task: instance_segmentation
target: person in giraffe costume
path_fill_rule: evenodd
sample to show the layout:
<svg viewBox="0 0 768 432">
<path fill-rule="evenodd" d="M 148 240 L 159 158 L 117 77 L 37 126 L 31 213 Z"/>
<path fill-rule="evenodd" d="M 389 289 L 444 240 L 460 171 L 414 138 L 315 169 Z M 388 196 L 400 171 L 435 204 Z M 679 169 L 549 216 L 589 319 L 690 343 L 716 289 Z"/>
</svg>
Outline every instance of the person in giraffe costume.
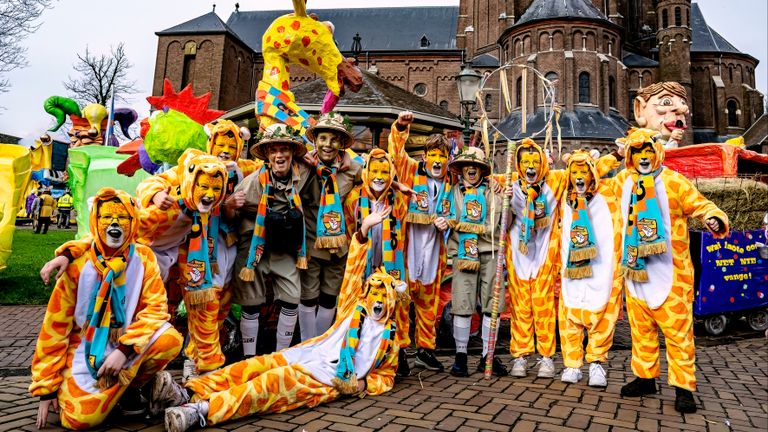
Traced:
<svg viewBox="0 0 768 432">
<path fill-rule="evenodd" d="M 413 112 L 403 111 L 392 125 L 388 140 L 388 152 L 394 163 L 398 181 L 414 191 L 406 218 L 408 226 L 405 251 L 409 290 L 415 308 L 416 364 L 430 370 L 443 371 L 444 367 L 434 355 L 436 344 L 436 326 L 440 284 L 447 265 L 445 232 L 449 227 L 446 213 L 450 207 L 451 191 L 451 181 L 448 172 L 448 161 L 451 146 L 443 134 L 430 134 L 424 146 L 425 160 L 420 162 L 410 157 L 404 148 L 409 136 L 410 126 L 414 119 Z M 398 375 L 409 376 L 408 362 L 402 349 Z M 410 346 L 409 321 L 402 331 L 405 338 L 402 342 L 404 347 Z"/>
<path fill-rule="evenodd" d="M 584 330 L 587 331 L 586 361 L 590 363 L 588 385 L 596 387 L 607 386 L 606 373 L 602 366 L 607 360 L 607 354 L 612 344 L 615 326 L 621 306 L 621 293 L 623 286 L 620 263 L 621 255 L 621 219 L 618 203 L 608 180 L 600 180 L 595 163 L 599 153 L 595 150 L 588 152 L 579 150 L 562 158 L 567 165 L 568 183 L 561 205 L 562 211 L 562 227 L 560 244 L 562 286 L 558 310 L 558 320 L 564 368 L 560 380 L 567 383 L 577 383 L 582 377 L 581 369 L 585 355 L 583 346 Z"/>
<path fill-rule="evenodd" d="M 657 393 L 656 379 L 660 373 L 658 329 L 662 332 L 666 340 L 669 385 L 676 388 L 675 410 L 689 414 L 697 410 L 692 391 L 696 390 L 692 303 L 694 290 L 694 270 L 689 250 L 688 218 L 700 219 L 716 238 L 723 238 L 729 234 L 729 224 L 727 215 L 699 192 L 691 182 L 681 174 L 662 166 L 665 154 L 663 143 L 656 130 L 636 129 L 620 142 L 628 154 L 625 160 L 625 168 L 612 179 L 614 193 L 620 201 L 623 231 L 622 266 L 626 283 L 626 299 L 632 339 L 632 370 L 637 378 L 622 387 L 621 396 L 636 397 Z"/>
<path fill-rule="evenodd" d="M 40 398 L 37 420 L 37 428 L 45 427 L 50 407 L 58 411 L 62 426 L 68 429 L 84 429 L 94 427 L 102 422 L 119 401 L 124 415 L 142 414 L 145 410 L 141 401 L 141 389 L 179 353 L 183 342 L 180 334 L 168 323 L 167 298 L 155 257 L 148 247 L 135 243 L 139 225 L 135 201 L 126 192 L 103 187 L 95 196 L 90 216 L 91 243 L 82 256 L 74 260 L 58 280 L 50 297 L 32 362 L 32 381 L 29 390 L 32 395 Z M 164 394 L 152 392 L 152 406 L 163 408 L 159 397 Z"/>
<path fill-rule="evenodd" d="M 369 214 L 354 234 L 341 291 L 339 315 L 334 325 L 322 335 L 280 352 L 248 359 L 207 375 L 188 381 L 186 386 L 191 392 L 191 402 L 165 410 L 165 429 L 172 432 L 184 431 L 196 425 L 213 425 L 254 414 L 278 413 L 302 407 L 312 407 L 335 400 L 345 395 L 381 395 L 393 387 L 399 347 L 395 336 L 398 311 L 407 301 L 406 284 L 396 279 L 382 268 L 363 278 L 367 265 L 369 243 L 367 237 L 371 228 L 385 220 L 390 210 L 386 209 Z M 188 399 L 188 393 L 178 393 L 177 400 Z"/>
</svg>

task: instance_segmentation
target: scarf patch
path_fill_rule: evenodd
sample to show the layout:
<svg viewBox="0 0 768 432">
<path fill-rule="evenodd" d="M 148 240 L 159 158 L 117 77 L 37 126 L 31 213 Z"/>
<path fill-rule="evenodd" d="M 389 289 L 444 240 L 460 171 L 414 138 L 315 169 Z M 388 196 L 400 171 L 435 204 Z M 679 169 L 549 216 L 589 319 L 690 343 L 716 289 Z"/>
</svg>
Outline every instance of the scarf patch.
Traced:
<svg viewBox="0 0 768 432">
<path fill-rule="evenodd" d="M 410 223 L 423 224 L 432 224 L 438 216 L 446 217 L 450 212 L 450 182 L 445 179 L 442 183 L 442 188 L 439 192 L 437 201 L 438 205 L 434 212 L 430 212 L 429 203 L 429 191 L 428 184 L 429 176 L 426 170 L 426 165 L 423 161 L 418 164 L 413 180 L 413 188 L 414 192 L 409 203 L 408 213 L 405 220 Z"/>
<path fill-rule="evenodd" d="M 486 184 L 481 184 L 478 188 L 461 186 L 460 189 L 463 196 L 463 203 L 458 223 L 454 229 L 459 233 L 459 246 L 457 250 L 457 265 L 459 270 L 476 272 L 480 270 L 479 252 L 478 243 L 479 239 L 479 235 L 485 233 L 485 223 L 487 215 L 487 208 L 485 196 L 485 192 L 487 188 Z"/>
<path fill-rule="evenodd" d="M 319 164 L 317 170 L 317 174 L 320 178 L 322 191 L 316 226 L 316 234 L 315 249 L 328 249 L 331 253 L 335 252 L 346 244 L 347 240 L 345 229 L 345 223 L 341 201 L 338 191 L 338 185 L 336 179 L 337 167 L 329 167 Z"/>
<path fill-rule="evenodd" d="M 628 218 L 624 241 L 625 247 L 622 262 L 624 274 L 628 279 L 640 282 L 647 282 L 648 280 L 645 258 L 652 255 L 662 254 L 667 251 L 666 236 L 658 200 L 655 189 L 655 178 L 661 171 L 661 167 L 648 175 L 632 176 L 636 180 L 633 187 L 628 214 Z"/>
<path fill-rule="evenodd" d="M 179 253 L 179 259 L 183 270 L 181 282 L 187 292 L 187 306 L 191 308 L 200 307 L 215 298 L 215 292 L 213 288 L 212 278 L 213 272 L 218 272 L 218 266 L 216 260 L 218 253 L 218 238 L 220 226 L 220 206 L 215 207 L 210 214 L 187 208 L 181 199 L 179 204 L 183 212 L 192 220 L 186 250 Z"/>
<path fill-rule="evenodd" d="M 389 216 L 382 223 L 382 263 L 387 273 L 399 280 L 403 280 L 405 273 L 405 269 L 403 255 L 403 243 L 398 237 L 401 231 L 401 221 L 395 217 L 393 210 Z M 362 221 L 371 213 L 370 202 L 366 188 L 362 188 L 360 196 L 357 203 L 356 214 L 356 226 L 359 231 Z M 364 278 L 368 278 L 376 269 L 372 266 L 373 262 L 374 252 L 371 247 L 368 252 L 366 268 Z M 386 205 L 393 209 L 395 204 L 395 194 L 394 190 L 390 189 L 385 193 Z"/>
<path fill-rule="evenodd" d="M 579 197 L 577 196 L 569 200 L 569 204 L 572 209 L 572 220 L 570 230 L 569 254 L 567 265 L 565 271 L 565 277 L 572 279 L 577 279 L 588 278 L 592 276 L 592 267 L 590 261 L 597 256 L 597 249 L 594 240 L 594 234 L 589 214 L 588 201 L 591 197 Z"/>
</svg>

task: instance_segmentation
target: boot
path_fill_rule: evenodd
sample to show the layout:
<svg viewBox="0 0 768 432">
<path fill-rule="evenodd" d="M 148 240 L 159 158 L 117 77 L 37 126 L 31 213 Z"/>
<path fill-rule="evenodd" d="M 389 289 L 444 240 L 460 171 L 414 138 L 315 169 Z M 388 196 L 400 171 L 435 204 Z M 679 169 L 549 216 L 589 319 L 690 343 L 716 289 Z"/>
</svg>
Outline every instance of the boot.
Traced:
<svg viewBox="0 0 768 432">
<path fill-rule="evenodd" d="M 456 353 L 455 361 L 451 368 L 450 373 L 452 376 L 461 377 L 466 377 L 470 376 L 467 365 L 467 353 Z"/>
<path fill-rule="evenodd" d="M 410 374 L 410 367 L 407 359 L 407 355 L 404 349 L 400 349 L 398 356 L 398 367 L 396 373 L 397 377 L 408 377 Z"/>
<path fill-rule="evenodd" d="M 621 390 L 621 396 L 630 397 L 639 397 L 645 395 L 657 393 L 657 390 L 655 378 L 642 378 L 638 377 L 631 382 L 623 386 Z"/>
<path fill-rule="evenodd" d="M 675 387 L 676 396 L 675 403 L 675 407 L 676 411 L 683 413 L 695 413 L 697 410 L 697 408 L 692 392 L 686 389 Z"/>
</svg>

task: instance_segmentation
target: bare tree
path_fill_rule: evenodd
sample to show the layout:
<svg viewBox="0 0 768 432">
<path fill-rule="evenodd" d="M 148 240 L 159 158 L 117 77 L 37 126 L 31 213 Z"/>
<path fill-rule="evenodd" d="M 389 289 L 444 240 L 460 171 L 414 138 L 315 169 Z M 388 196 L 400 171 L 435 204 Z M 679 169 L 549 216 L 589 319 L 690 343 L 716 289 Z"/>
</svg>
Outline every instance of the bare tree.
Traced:
<svg viewBox="0 0 768 432">
<path fill-rule="evenodd" d="M 128 79 L 129 69 L 133 66 L 129 61 L 125 52 L 124 45 L 122 41 L 116 48 L 112 48 L 110 53 L 98 55 L 91 53 L 87 46 L 84 55 L 78 54 L 78 60 L 72 67 L 81 75 L 77 78 L 68 77 L 64 85 L 74 99 L 82 103 L 98 103 L 106 106 L 114 93 L 117 101 L 126 101 L 124 95 L 132 94 L 138 92 L 134 81 Z"/>
<path fill-rule="evenodd" d="M 50 6 L 52 0 L 1 0 L 0 5 L 0 92 L 7 92 L 11 83 L 6 79 L 1 78 L 4 74 L 27 65 L 26 50 L 21 43 L 25 38 L 39 29 L 40 24 L 36 22 L 40 17 L 45 9 Z"/>
</svg>

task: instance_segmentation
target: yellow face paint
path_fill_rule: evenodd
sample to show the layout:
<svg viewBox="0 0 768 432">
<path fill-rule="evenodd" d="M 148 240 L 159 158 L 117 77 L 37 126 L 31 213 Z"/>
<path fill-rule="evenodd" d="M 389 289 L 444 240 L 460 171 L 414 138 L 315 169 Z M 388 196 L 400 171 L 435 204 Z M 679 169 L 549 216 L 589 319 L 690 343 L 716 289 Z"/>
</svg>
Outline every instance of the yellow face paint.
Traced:
<svg viewBox="0 0 768 432">
<path fill-rule="evenodd" d="M 370 317 L 377 321 L 382 322 L 388 317 L 387 302 L 386 296 L 387 296 L 386 288 L 381 281 L 372 280 L 369 285 L 369 290 L 365 300 L 366 307 Z"/>
<path fill-rule="evenodd" d="M 542 165 L 541 155 L 537 152 L 529 152 L 523 151 L 520 155 L 519 168 L 522 172 L 518 173 L 525 178 L 527 182 L 532 183 L 537 180 L 541 172 L 541 163 Z"/>
<path fill-rule="evenodd" d="M 126 240 L 127 235 L 130 233 L 132 220 L 130 214 L 123 204 L 117 201 L 108 201 L 100 204 L 97 215 L 98 227 L 98 235 L 103 244 L 111 248 L 116 249 L 120 248 Z"/>
<path fill-rule="evenodd" d="M 205 213 L 209 213 L 214 203 L 218 201 L 223 191 L 224 183 L 224 179 L 221 175 L 212 176 L 204 172 L 199 174 L 195 180 L 195 184 L 193 190 L 193 197 L 192 201 L 197 207 L 198 211 Z"/>
<path fill-rule="evenodd" d="M 656 165 L 657 156 L 650 143 L 646 143 L 639 150 L 631 149 L 631 158 L 632 164 L 640 174 L 649 174 Z"/>
<path fill-rule="evenodd" d="M 390 164 L 384 159 L 374 159 L 369 162 L 368 177 L 369 184 L 368 185 L 373 192 L 379 194 L 384 191 L 391 182 L 391 177 Z"/>
<path fill-rule="evenodd" d="M 592 183 L 593 179 L 591 170 L 586 162 L 573 162 L 569 167 L 569 173 L 570 183 L 573 189 L 580 195 L 586 193 Z"/>
<path fill-rule="evenodd" d="M 447 166 L 448 156 L 442 149 L 434 148 L 428 151 L 425 156 L 426 167 L 427 171 L 432 178 L 438 179 L 442 179 L 445 175 L 447 171 Z"/>
<path fill-rule="evenodd" d="M 211 149 L 212 155 L 217 157 L 222 161 L 238 160 L 239 156 L 237 152 L 238 145 L 236 135 L 231 131 L 227 131 L 226 133 L 217 135 Z"/>
<path fill-rule="evenodd" d="M 339 154 L 339 150 L 341 147 L 341 138 L 339 133 L 328 131 L 322 131 L 317 134 L 314 144 L 317 150 L 317 157 L 324 163 L 330 165 L 335 161 Z"/>
</svg>

